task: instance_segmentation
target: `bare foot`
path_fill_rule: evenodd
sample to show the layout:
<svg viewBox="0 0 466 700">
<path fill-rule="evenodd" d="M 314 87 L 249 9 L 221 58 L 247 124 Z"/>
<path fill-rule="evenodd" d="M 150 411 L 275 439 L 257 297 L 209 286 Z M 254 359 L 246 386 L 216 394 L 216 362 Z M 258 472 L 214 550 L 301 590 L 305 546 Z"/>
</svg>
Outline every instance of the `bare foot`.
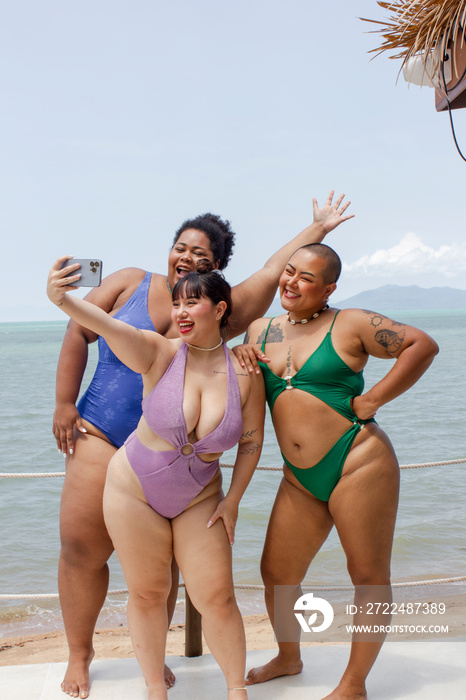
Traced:
<svg viewBox="0 0 466 700">
<path fill-rule="evenodd" d="M 71 655 L 63 682 L 61 684 L 62 691 L 72 697 L 87 698 L 89 695 L 89 666 L 95 654 L 93 649 L 91 655 L 84 659 L 74 659 Z"/>
<path fill-rule="evenodd" d="M 291 662 L 284 659 L 279 653 L 279 655 L 263 666 L 251 669 L 248 674 L 246 680 L 246 685 L 253 685 L 253 684 L 267 681 L 277 677 L 288 675 L 295 675 L 301 673 L 303 666 L 301 659 L 295 662 Z"/>
<path fill-rule="evenodd" d="M 169 667 L 165 664 L 164 669 L 164 678 L 167 689 L 171 688 L 175 683 L 176 678 L 174 674 Z"/>
<path fill-rule="evenodd" d="M 246 688 L 242 687 L 237 687 L 239 688 L 232 688 L 228 689 L 228 700 L 247 700 L 248 697 Z"/>
<path fill-rule="evenodd" d="M 364 685 L 362 686 L 352 686 L 340 683 L 335 690 L 324 698 L 321 700 L 367 700 L 367 693 Z"/>
</svg>

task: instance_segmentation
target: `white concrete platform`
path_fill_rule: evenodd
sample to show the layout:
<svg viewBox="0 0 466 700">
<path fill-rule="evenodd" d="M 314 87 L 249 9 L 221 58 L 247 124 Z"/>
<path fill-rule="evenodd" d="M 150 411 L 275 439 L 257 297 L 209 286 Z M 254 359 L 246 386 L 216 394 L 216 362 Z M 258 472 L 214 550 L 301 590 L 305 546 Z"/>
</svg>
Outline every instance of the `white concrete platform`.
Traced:
<svg viewBox="0 0 466 700">
<path fill-rule="evenodd" d="M 464 700 L 466 696 L 466 641 L 449 642 L 400 642 L 386 643 L 367 682 L 369 700 Z M 282 678 L 264 684 L 252 686 L 248 692 L 250 700 L 320 700 L 334 688 L 347 662 L 349 646 L 310 646 L 303 649 L 304 671 L 298 676 Z M 60 685 L 65 669 L 65 663 L 44 664 L 0 667 L 0 700 L 65 700 Z M 226 700 L 225 682 L 211 654 L 195 658 L 171 656 L 169 663 L 178 678 L 176 684 L 168 693 L 169 700 Z M 146 700 L 145 683 L 136 659 L 95 661 L 91 668 L 91 700 Z M 260 665 L 270 659 L 274 652 L 264 650 L 248 652 L 248 667 Z"/>
</svg>

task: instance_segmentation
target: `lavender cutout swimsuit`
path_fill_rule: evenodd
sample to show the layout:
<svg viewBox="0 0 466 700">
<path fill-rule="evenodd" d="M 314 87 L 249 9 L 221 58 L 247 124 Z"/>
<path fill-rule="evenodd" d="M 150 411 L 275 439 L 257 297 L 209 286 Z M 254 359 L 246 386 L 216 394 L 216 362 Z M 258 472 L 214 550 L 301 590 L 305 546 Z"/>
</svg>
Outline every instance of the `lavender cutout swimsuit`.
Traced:
<svg viewBox="0 0 466 700">
<path fill-rule="evenodd" d="M 142 404 L 143 414 L 151 430 L 174 446 L 174 450 L 154 451 L 142 444 L 134 431 L 124 443 L 128 460 L 139 479 L 148 503 L 157 513 L 167 518 L 173 518 L 180 514 L 211 480 L 219 467 L 219 460 L 204 462 L 199 454 L 222 452 L 235 446 L 241 437 L 242 429 L 242 415 L 241 400 L 237 377 L 225 344 L 223 344 L 226 359 L 227 375 L 227 398 L 225 412 L 221 422 L 207 435 L 194 443 L 189 443 L 185 418 L 183 412 L 184 380 L 188 347 L 184 343 L 177 352 L 169 367 L 150 393 L 144 398 Z"/>
</svg>

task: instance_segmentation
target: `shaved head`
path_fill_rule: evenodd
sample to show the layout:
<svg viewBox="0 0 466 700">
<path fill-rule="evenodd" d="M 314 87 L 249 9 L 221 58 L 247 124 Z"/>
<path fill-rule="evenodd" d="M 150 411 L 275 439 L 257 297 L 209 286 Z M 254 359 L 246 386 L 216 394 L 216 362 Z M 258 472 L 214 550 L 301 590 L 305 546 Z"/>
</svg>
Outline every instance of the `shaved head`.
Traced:
<svg viewBox="0 0 466 700">
<path fill-rule="evenodd" d="M 323 274 L 326 284 L 336 283 L 341 273 L 341 260 L 338 255 L 333 249 L 326 245 L 321 243 L 311 243 L 300 248 L 297 250 L 304 250 L 309 252 L 324 260 L 326 264 Z"/>
</svg>

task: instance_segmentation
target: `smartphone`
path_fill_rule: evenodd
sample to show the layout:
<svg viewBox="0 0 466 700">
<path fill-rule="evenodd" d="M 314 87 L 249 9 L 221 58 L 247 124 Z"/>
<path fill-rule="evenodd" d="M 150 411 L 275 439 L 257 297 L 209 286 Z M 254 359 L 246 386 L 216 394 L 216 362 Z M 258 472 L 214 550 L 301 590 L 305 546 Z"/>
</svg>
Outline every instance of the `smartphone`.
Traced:
<svg viewBox="0 0 466 700">
<path fill-rule="evenodd" d="M 62 263 L 60 270 L 61 269 L 73 264 L 79 263 L 81 267 L 71 272 L 70 275 L 81 274 L 80 278 L 72 283 L 72 286 L 79 287 L 95 287 L 100 286 L 102 277 L 102 261 L 95 259 L 83 259 L 71 258 Z"/>
</svg>

